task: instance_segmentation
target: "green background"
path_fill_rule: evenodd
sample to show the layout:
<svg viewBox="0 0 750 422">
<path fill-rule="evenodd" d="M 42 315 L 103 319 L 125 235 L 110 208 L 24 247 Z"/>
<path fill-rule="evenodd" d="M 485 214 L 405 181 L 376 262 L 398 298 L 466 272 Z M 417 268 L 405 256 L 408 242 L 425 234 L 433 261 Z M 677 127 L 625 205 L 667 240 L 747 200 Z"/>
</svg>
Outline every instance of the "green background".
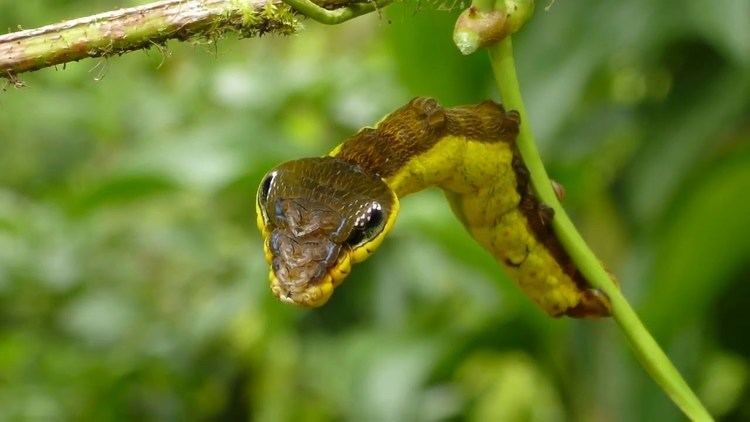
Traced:
<svg viewBox="0 0 750 422">
<path fill-rule="evenodd" d="M 311 23 L 298 36 L 181 44 L 109 59 L 91 59 L 23 76 L 26 88 L 0 91 L 0 420 L 178 420 L 215 418 L 238 420 L 467 420 L 594 421 L 682 420 L 682 416 L 637 364 L 613 321 L 552 320 L 534 307 L 462 229 L 438 191 L 426 191 L 405 199 L 397 227 L 373 258 L 359 266 L 323 309 L 308 311 L 281 304 L 270 294 L 253 204 L 256 187 L 265 171 L 284 160 L 323 154 L 347 136 L 417 95 L 431 95 L 447 106 L 497 97 L 485 54 L 462 58 L 450 42 L 456 12 L 437 11 L 431 2 L 392 5 L 381 17 L 375 14 L 331 28 Z M 566 208 L 649 327 L 713 414 L 725 420 L 750 420 L 750 4 L 745 0 L 648 1 L 609 2 L 559 0 L 546 12 L 543 3 L 515 42 L 519 73 L 531 123 L 551 175 L 567 187 Z M 33 27 L 136 3 L 108 0 L 46 1 L 0 3 L 0 28 Z"/>
</svg>

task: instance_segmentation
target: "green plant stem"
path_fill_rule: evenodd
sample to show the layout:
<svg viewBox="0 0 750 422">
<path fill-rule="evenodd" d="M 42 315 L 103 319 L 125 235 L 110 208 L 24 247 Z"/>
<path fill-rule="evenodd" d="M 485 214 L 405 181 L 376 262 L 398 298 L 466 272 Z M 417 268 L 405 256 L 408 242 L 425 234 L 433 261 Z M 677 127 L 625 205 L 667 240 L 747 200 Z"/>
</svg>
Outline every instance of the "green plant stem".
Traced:
<svg viewBox="0 0 750 422">
<path fill-rule="evenodd" d="M 613 316 L 622 329 L 638 359 L 649 374 L 683 412 L 692 420 L 703 421 L 711 421 L 711 417 L 675 367 L 650 334 L 603 266 L 582 238 L 556 197 L 536 146 L 522 99 L 514 61 L 511 36 L 488 48 L 495 78 L 506 108 L 517 110 L 522 117 L 517 144 L 524 161 L 528 168 L 533 186 L 542 201 L 553 208 L 555 212 L 553 222 L 554 229 L 564 247 L 585 277 L 592 285 L 605 293 L 611 301 Z"/>
<path fill-rule="evenodd" d="M 391 3 L 394 0 L 370 0 L 366 2 L 354 2 L 345 7 L 329 10 L 318 5 L 309 0 L 283 0 L 285 3 L 293 8 L 298 12 L 320 23 L 332 25 L 341 23 L 348 20 L 371 12 L 379 8 L 384 7 Z"/>
</svg>

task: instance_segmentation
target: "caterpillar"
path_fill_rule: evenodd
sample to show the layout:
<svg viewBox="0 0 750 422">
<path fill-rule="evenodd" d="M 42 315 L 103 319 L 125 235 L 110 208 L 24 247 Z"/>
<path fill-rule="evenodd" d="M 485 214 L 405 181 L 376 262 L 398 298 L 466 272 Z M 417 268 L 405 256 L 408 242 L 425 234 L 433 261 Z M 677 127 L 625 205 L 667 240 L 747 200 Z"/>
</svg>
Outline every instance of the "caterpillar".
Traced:
<svg viewBox="0 0 750 422">
<path fill-rule="evenodd" d="M 530 183 L 528 171 L 516 147 L 520 116 L 491 101 L 466 106 L 443 107 L 433 98 L 417 97 L 373 126 L 363 128 L 324 157 L 305 158 L 284 163 L 269 171 L 261 181 L 256 200 L 257 223 L 263 237 L 265 257 L 270 266 L 269 278 L 272 292 L 284 302 L 313 307 L 323 305 L 350 272 L 353 265 L 365 259 L 375 252 L 394 225 L 399 209 L 399 198 L 432 186 L 442 188 L 454 213 L 477 242 L 492 254 L 526 295 L 551 316 L 592 317 L 609 316 L 611 309 L 608 297 L 589 285 L 561 245 L 551 227 L 554 211 L 537 198 Z"/>
</svg>

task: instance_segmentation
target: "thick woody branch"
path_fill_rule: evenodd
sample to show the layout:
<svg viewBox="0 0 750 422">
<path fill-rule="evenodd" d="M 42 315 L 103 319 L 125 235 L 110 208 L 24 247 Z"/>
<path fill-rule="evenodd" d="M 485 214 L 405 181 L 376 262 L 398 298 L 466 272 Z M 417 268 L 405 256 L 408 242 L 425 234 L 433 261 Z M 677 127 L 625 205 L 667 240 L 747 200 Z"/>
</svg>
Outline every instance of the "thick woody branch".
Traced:
<svg viewBox="0 0 750 422">
<path fill-rule="evenodd" d="M 108 12 L 33 29 L 0 35 L 0 76 L 15 80 L 15 75 L 86 58 L 119 55 L 131 51 L 163 45 L 170 39 L 214 42 L 225 35 L 234 34 L 240 38 L 253 37 L 268 33 L 283 34 L 293 34 L 299 27 L 297 16 L 282 0 L 166 0 L 140 6 Z M 329 9 L 351 3 L 345 0 L 316 0 L 318 4 Z"/>
</svg>

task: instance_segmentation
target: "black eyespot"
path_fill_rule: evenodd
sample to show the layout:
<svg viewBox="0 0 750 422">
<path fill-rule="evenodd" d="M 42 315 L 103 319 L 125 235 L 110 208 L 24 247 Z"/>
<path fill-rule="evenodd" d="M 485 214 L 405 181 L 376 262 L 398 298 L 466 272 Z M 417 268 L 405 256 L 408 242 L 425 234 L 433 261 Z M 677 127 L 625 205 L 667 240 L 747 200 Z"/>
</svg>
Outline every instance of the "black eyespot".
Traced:
<svg viewBox="0 0 750 422">
<path fill-rule="evenodd" d="M 365 236 L 365 235 L 364 231 L 360 228 L 356 227 L 354 227 L 349 237 L 347 238 L 346 243 L 351 246 L 354 246 L 360 243 L 364 240 Z"/>
<path fill-rule="evenodd" d="M 358 218 L 346 242 L 351 246 L 355 246 L 362 243 L 363 241 L 370 240 L 379 234 L 382 229 L 384 221 L 384 216 L 381 205 L 377 203 L 373 203 L 367 211 L 362 217 Z"/>
<path fill-rule="evenodd" d="M 382 223 L 383 219 L 383 213 L 379 205 L 377 208 L 372 208 L 370 212 L 369 218 L 367 224 L 368 227 L 376 228 Z"/>
<path fill-rule="evenodd" d="M 271 185 L 273 180 L 276 175 L 276 172 L 272 172 L 265 177 L 261 183 L 258 193 L 258 199 L 261 203 L 265 203 L 267 200 Z"/>
</svg>

